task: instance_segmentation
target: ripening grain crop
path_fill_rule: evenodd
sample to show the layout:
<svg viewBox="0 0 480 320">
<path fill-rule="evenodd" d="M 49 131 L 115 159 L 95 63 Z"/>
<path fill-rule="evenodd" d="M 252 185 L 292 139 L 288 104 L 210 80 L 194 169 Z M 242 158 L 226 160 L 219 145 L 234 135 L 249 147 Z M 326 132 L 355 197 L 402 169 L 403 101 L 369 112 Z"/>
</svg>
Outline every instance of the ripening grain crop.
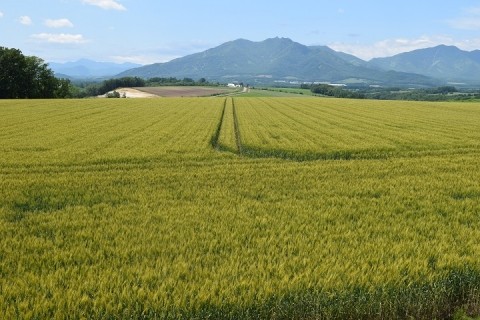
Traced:
<svg viewBox="0 0 480 320">
<path fill-rule="evenodd" d="M 457 308 L 479 315 L 480 287 L 480 169 L 480 105 L 475 103 L 425 103 L 360 101 L 311 98 L 187 98 L 135 100 L 0 101 L 0 312 L 6 319 L 121 318 L 181 318 L 376 319 L 449 318 Z"/>
<path fill-rule="evenodd" d="M 243 140 L 244 148 L 255 156 L 272 156 L 310 160 L 317 159 L 359 159 L 385 158 L 393 156 L 412 156 L 444 154 L 453 149 L 460 153 L 478 150 L 480 143 L 480 124 L 477 104 L 454 103 L 403 102 L 385 101 L 368 101 L 360 102 L 355 100 L 341 99 L 255 98 L 245 98 L 235 100 Z"/>
</svg>

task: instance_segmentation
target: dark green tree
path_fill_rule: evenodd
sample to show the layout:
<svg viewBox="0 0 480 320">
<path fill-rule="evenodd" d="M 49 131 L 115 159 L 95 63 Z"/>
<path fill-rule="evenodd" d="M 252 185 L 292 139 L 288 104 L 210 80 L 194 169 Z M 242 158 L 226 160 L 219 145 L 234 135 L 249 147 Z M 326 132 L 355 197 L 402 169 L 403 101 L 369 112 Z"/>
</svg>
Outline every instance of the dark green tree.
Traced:
<svg viewBox="0 0 480 320">
<path fill-rule="evenodd" d="M 24 56 L 20 50 L 0 47 L 0 98 L 55 98 L 59 83 L 58 79 L 55 78 L 53 71 L 51 71 L 41 58 L 35 57 Z"/>
<path fill-rule="evenodd" d="M 43 60 L 37 57 L 25 57 L 27 65 L 27 70 L 26 68 L 28 82 L 30 82 L 27 87 L 28 92 L 27 97 L 30 98 L 54 98 L 58 85 L 58 81 L 55 77 L 53 71 L 45 64 Z"/>
<path fill-rule="evenodd" d="M 57 79 L 58 83 L 57 87 L 55 91 L 55 97 L 60 98 L 71 98 L 78 94 L 79 93 L 75 92 L 79 90 L 77 88 L 76 90 L 69 79 Z"/>
<path fill-rule="evenodd" d="M 0 47 L 0 98 L 23 98 L 27 95 L 25 86 L 28 82 L 26 70 L 27 68 L 27 64 L 25 59 L 20 50 Z"/>
</svg>

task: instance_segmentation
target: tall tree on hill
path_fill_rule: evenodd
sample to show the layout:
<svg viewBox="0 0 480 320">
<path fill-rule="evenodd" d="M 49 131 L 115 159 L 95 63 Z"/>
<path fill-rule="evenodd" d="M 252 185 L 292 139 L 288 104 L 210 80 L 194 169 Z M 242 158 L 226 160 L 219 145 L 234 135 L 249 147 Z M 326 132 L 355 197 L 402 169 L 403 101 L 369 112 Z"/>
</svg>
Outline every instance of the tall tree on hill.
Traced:
<svg viewBox="0 0 480 320">
<path fill-rule="evenodd" d="M 57 94 L 63 92 L 58 90 L 62 82 L 56 79 L 53 72 L 43 60 L 37 57 L 24 56 L 20 50 L 0 47 L 0 98 L 14 99 L 17 98 L 47 98 L 64 97 Z"/>
<path fill-rule="evenodd" d="M 27 81 L 25 72 L 26 68 L 26 61 L 20 50 L 0 47 L 0 98 L 14 98 L 25 97 L 24 85 Z"/>
</svg>

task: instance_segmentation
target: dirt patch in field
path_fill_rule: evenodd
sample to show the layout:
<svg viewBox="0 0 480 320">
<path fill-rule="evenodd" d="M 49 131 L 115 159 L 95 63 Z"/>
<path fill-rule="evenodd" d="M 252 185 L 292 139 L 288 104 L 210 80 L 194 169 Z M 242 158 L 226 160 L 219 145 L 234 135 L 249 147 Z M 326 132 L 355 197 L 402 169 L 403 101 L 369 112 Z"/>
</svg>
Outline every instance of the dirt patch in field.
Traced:
<svg viewBox="0 0 480 320">
<path fill-rule="evenodd" d="M 149 94 L 157 96 L 166 97 L 193 97 L 210 96 L 215 95 L 228 94 L 238 90 L 228 88 L 216 87 L 208 87 L 186 86 L 181 86 L 177 87 L 173 86 L 167 86 L 163 87 L 137 87 L 133 89 Z"/>
<path fill-rule="evenodd" d="M 139 89 L 131 88 L 120 88 L 115 90 L 116 91 L 120 94 L 120 97 L 133 98 L 158 98 L 158 96 L 154 94 L 138 90 Z M 97 97 L 101 98 L 105 98 L 107 96 L 105 95 L 102 95 Z M 113 93 L 113 91 L 112 91 L 108 93 Z"/>
</svg>

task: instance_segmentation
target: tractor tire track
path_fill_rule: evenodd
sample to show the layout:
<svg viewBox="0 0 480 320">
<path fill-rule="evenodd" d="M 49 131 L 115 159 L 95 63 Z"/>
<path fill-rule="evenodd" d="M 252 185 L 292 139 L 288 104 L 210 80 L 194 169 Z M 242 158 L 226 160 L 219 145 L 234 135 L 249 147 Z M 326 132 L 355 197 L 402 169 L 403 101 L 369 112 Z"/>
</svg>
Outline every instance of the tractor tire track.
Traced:
<svg viewBox="0 0 480 320">
<path fill-rule="evenodd" d="M 223 108 L 221 114 L 220 119 L 217 126 L 216 130 L 210 141 L 211 145 L 215 150 L 219 151 L 220 147 L 219 146 L 219 139 L 222 128 L 227 102 L 227 98 L 225 98 L 224 101 Z"/>
<path fill-rule="evenodd" d="M 235 100 L 232 98 L 231 97 L 232 101 L 233 116 L 234 124 L 235 140 L 239 156 L 243 154 L 242 143 L 241 135 L 240 130 L 235 104 Z"/>
</svg>

